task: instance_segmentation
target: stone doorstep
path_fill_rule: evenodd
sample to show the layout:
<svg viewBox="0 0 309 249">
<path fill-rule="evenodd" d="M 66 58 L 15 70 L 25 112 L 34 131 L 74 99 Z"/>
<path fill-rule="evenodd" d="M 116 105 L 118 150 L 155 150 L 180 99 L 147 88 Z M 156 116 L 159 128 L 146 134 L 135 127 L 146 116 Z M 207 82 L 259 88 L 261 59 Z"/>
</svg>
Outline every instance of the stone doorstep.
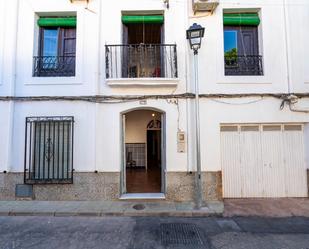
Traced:
<svg viewBox="0 0 309 249">
<path fill-rule="evenodd" d="M 84 216 L 88 217 L 111 216 L 124 216 L 128 217 L 132 216 L 179 217 L 199 217 L 218 216 L 222 216 L 223 212 L 223 204 L 218 202 L 200 210 L 194 210 L 192 205 L 184 205 L 188 208 L 177 209 L 176 206 L 181 204 L 172 202 L 166 203 L 150 202 L 128 202 L 120 201 L 111 204 L 108 202 L 106 208 L 103 201 L 100 208 L 93 208 L 93 204 L 91 201 L 87 202 L 87 201 L 77 203 L 63 202 L 64 208 L 59 208 L 59 203 L 54 203 L 55 205 L 53 208 L 53 202 L 42 202 L 43 205 L 37 205 L 39 201 L 32 202 L 30 201 L 0 201 L 0 216 L 58 216 L 62 217 L 67 216 Z M 132 206 L 136 204 L 145 204 L 145 210 L 134 210 Z M 45 204 L 50 204 L 48 208 L 44 211 Z M 81 209 L 78 204 L 83 204 Z M 113 204 L 114 204 L 115 209 L 113 212 Z M 33 203 L 34 207 L 31 207 L 31 203 Z M 89 204 L 89 208 L 87 208 L 87 203 Z M 23 204 L 25 205 L 23 209 Z"/>
</svg>

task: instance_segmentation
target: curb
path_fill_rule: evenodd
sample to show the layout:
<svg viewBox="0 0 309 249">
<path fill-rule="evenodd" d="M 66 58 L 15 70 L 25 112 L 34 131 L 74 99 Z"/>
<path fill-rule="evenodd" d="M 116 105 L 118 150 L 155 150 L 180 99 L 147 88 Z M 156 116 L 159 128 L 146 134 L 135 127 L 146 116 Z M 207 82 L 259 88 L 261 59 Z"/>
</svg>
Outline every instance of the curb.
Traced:
<svg viewBox="0 0 309 249">
<path fill-rule="evenodd" d="M 161 217 L 221 217 L 224 215 L 221 213 L 214 213 L 204 212 L 190 211 L 186 212 L 182 211 L 178 212 L 166 211 L 155 212 L 157 211 L 143 212 L 126 211 L 122 212 L 56 212 L 44 212 L 36 211 L 32 212 L 32 211 L 28 212 L 22 211 L 12 211 L 10 212 L 0 212 L 0 216 L 27 216 L 56 217 L 122 217 Z"/>
</svg>

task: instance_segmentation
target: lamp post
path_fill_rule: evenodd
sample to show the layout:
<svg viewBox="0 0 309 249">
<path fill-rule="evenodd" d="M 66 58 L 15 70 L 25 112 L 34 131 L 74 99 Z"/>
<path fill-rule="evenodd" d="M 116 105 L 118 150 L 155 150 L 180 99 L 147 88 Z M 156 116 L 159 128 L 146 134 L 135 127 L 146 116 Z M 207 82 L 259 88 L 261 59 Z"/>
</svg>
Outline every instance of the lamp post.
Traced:
<svg viewBox="0 0 309 249">
<path fill-rule="evenodd" d="M 194 55 L 194 69 L 195 75 L 194 73 L 195 91 L 195 120 L 196 142 L 196 172 L 195 176 L 196 182 L 196 208 L 199 209 L 202 207 L 203 198 L 202 197 L 202 188 L 201 169 L 201 165 L 200 142 L 200 127 L 199 104 L 199 96 L 198 73 L 198 62 L 197 58 L 199 48 L 200 50 L 202 38 L 204 37 L 204 28 L 200 25 L 194 23 L 186 32 L 187 38 Z"/>
</svg>

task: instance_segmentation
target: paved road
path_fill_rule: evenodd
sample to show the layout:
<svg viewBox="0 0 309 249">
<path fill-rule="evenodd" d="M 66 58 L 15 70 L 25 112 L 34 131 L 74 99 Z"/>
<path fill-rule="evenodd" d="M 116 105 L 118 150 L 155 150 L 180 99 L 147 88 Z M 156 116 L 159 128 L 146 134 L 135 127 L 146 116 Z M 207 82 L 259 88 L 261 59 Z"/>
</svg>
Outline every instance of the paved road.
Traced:
<svg viewBox="0 0 309 249">
<path fill-rule="evenodd" d="M 178 218 L 138 217 L 132 218 L 126 217 L 15 217 L 0 217 L 0 249 L 28 248 L 35 249 L 39 248 L 76 249 L 96 248 L 113 249 L 142 249 L 146 248 L 173 249 L 198 249 L 202 248 L 219 249 L 233 248 L 238 249 L 309 249 L 309 218 L 287 218 L 283 219 L 255 218 Z"/>
</svg>

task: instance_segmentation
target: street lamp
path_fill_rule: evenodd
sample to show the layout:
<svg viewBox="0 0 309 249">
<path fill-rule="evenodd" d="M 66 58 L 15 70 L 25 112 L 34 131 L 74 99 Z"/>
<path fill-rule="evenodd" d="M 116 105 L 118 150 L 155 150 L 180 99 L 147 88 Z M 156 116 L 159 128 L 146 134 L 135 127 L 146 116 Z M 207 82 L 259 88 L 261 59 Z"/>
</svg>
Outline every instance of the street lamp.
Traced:
<svg viewBox="0 0 309 249">
<path fill-rule="evenodd" d="M 201 46 L 201 41 L 204 36 L 204 32 L 205 28 L 202 27 L 202 26 L 195 23 L 186 31 L 187 39 L 189 40 L 190 48 L 193 49 L 195 56 L 198 52 L 198 50 Z"/>
<path fill-rule="evenodd" d="M 200 142 L 200 128 L 199 105 L 199 97 L 198 74 L 198 62 L 197 58 L 198 52 L 201 46 L 201 42 L 204 35 L 204 28 L 200 25 L 194 23 L 186 32 L 187 38 L 189 41 L 190 47 L 194 53 L 194 67 L 195 75 L 194 79 L 195 83 L 195 114 L 196 148 L 196 178 L 196 208 L 199 209 L 202 207 L 203 198 L 202 197 L 202 188 L 201 169 L 201 165 Z"/>
</svg>

